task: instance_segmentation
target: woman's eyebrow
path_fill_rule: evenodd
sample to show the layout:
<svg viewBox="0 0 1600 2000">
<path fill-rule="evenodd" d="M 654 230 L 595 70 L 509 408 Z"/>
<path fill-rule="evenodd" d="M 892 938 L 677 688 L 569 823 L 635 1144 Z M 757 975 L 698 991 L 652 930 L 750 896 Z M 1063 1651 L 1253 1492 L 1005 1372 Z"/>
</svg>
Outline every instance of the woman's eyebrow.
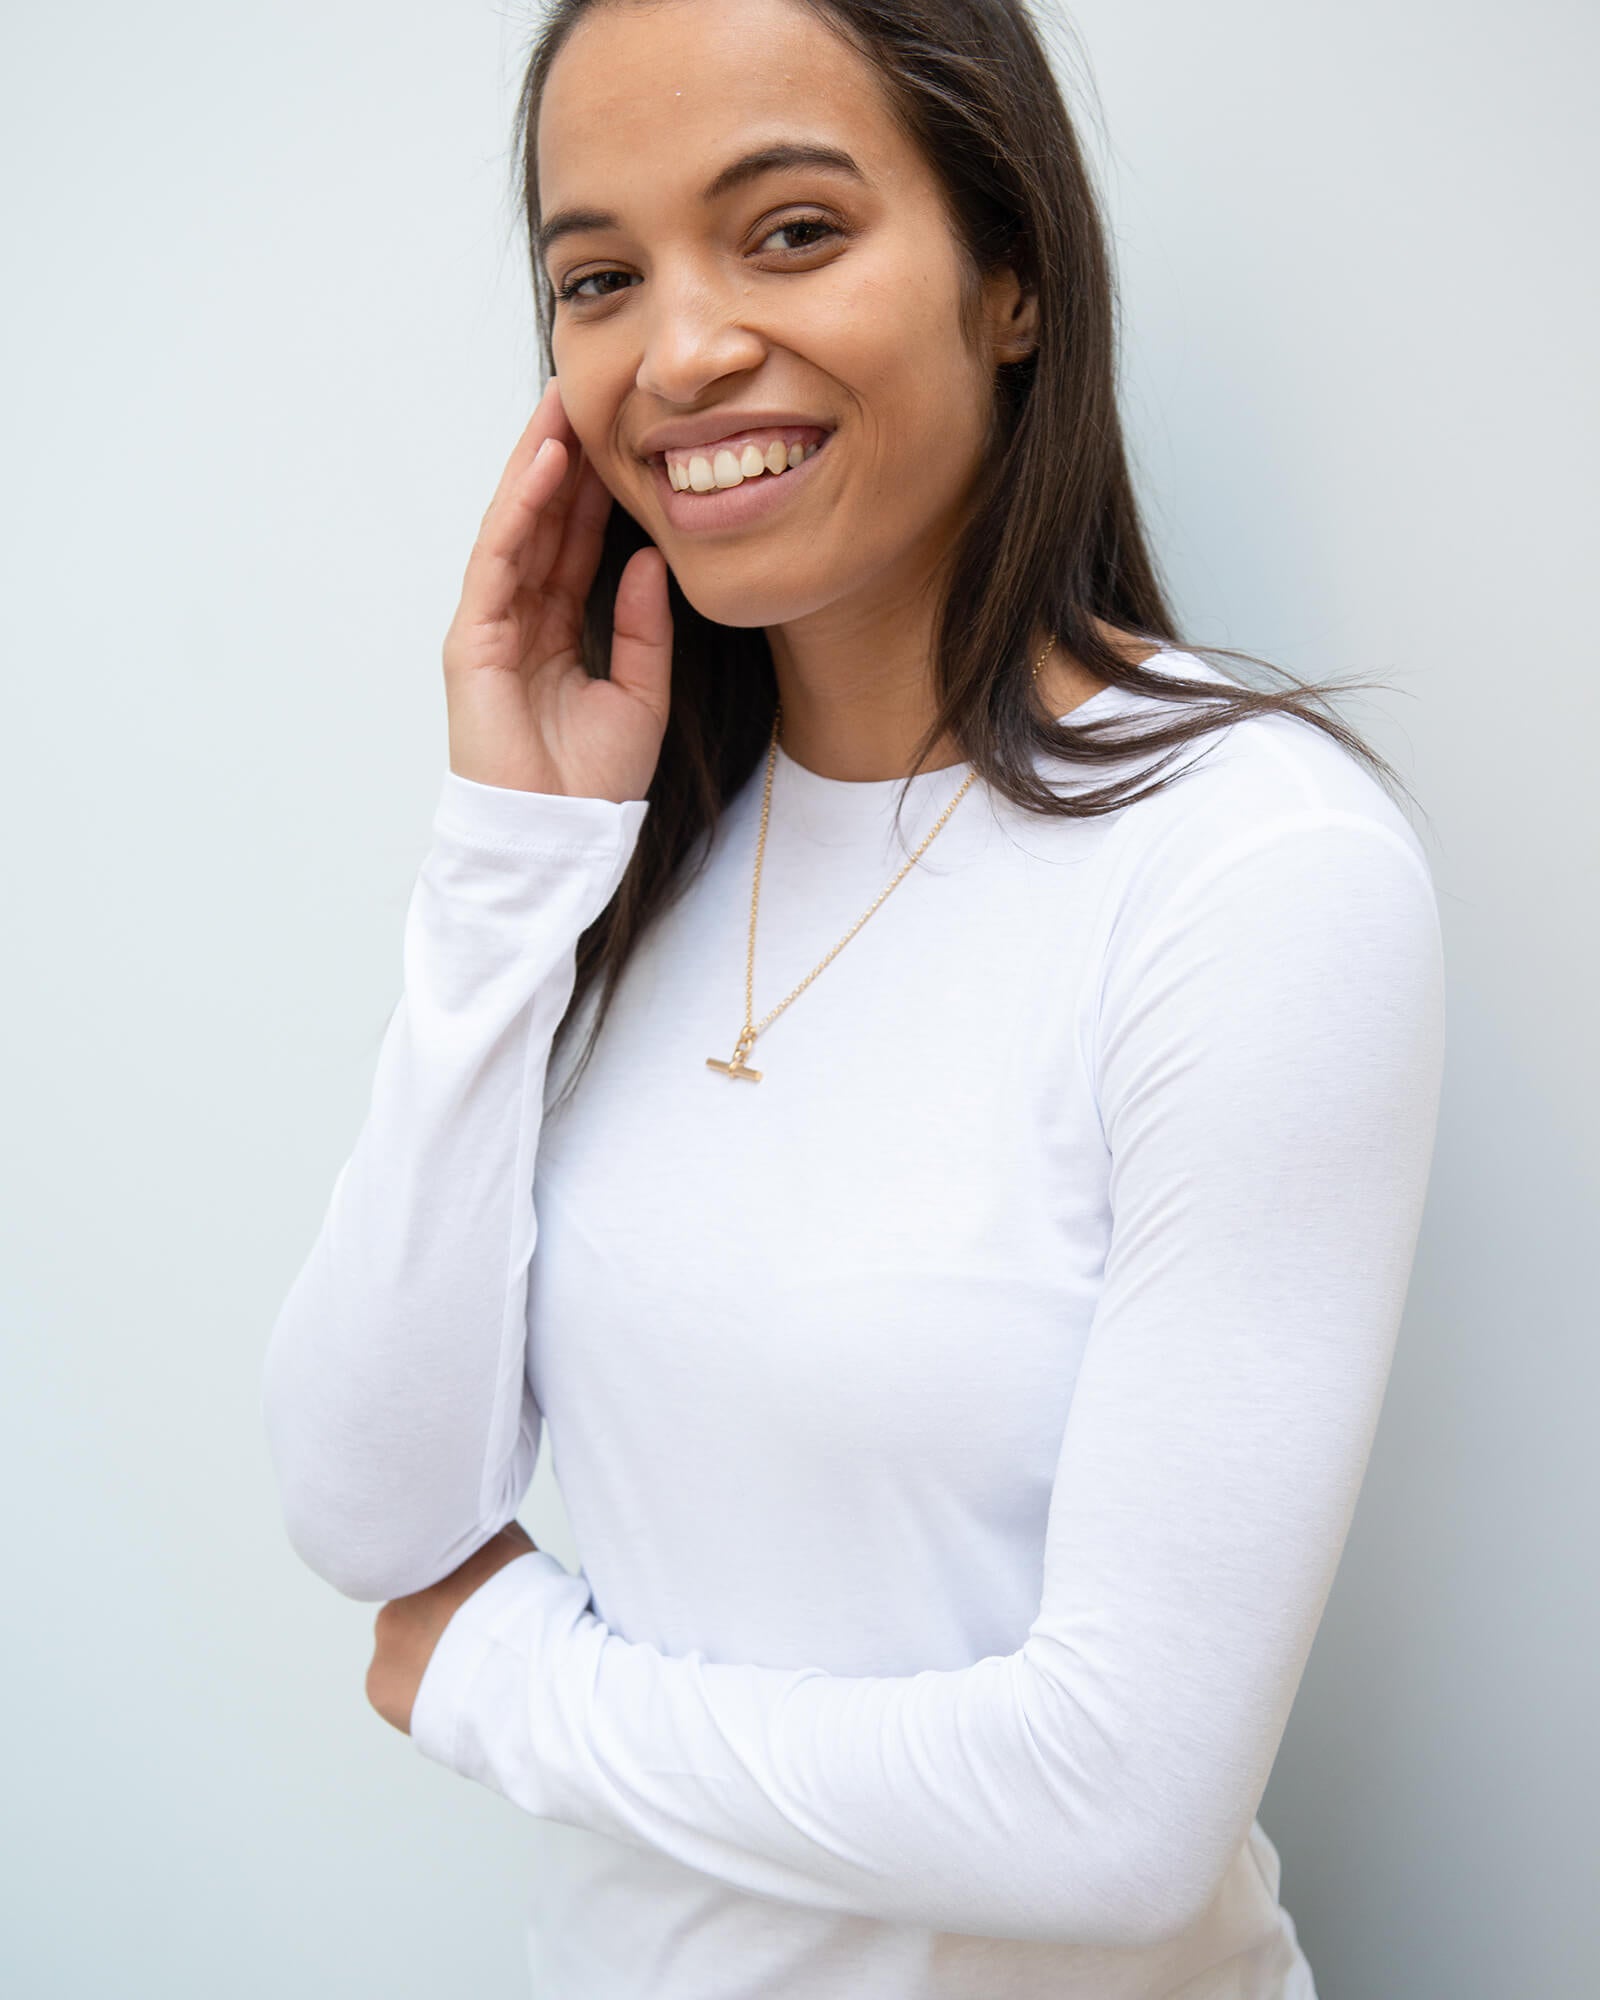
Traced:
<svg viewBox="0 0 1600 2000">
<path fill-rule="evenodd" d="M 710 203 L 763 174 L 784 169 L 806 168 L 845 174 L 864 184 L 867 178 L 855 158 L 843 149 L 815 144 L 794 142 L 768 145 L 746 153 L 723 167 L 701 192 L 701 202 Z M 541 261 L 559 238 L 576 233 L 622 227 L 619 218 L 610 211 L 573 207 L 557 211 L 541 222 L 537 235 L 537 250 Z"/>
</svg>

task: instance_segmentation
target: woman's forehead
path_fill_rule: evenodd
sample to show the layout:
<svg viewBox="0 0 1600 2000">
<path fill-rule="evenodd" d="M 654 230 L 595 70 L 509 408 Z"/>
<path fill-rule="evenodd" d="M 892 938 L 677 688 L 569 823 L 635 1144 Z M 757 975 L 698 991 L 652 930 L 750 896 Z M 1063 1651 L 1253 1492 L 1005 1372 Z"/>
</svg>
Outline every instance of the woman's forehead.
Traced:
<svg viewBox="0 0 1600 2000">
<path fill-rule="evenodd" d="M 542 206 L 595 198 L 593 176 L 614 171 L 636 185 L 641 160 L 699 193 L 708 178 L 751 147 L 781 138 L 843 151 L 869 176 L 903 170 L 905 146 L 873 66 L 809 7 L 792 0 L 667 0 L 664 5 L 634 6 L 627 0 L 604 0 L 583 16 L 552 65 L 539 110 L 537 154 Z"/>
</svg>

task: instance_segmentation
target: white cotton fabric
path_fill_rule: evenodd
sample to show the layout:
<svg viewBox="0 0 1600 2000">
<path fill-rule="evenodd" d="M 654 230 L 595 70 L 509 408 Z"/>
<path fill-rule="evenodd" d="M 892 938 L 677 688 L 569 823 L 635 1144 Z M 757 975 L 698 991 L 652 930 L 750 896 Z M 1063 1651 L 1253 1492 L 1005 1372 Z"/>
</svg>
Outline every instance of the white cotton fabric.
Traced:
<svg viewBox="0 0 1600 2000">
<path fill-rule="evenodd" d="M 747 931 L 764 762 L 705 841 L 706 864 L 640 941 L 573 1102 L 548 1114 L 574 1054 L 550 1059 L 580 936 L 619 885 L 649 806 L 490 789 L 448 772 L 405 924 L 403 993 L 381 1045 L 369 1112 L 266 1353 L 263 1411 L 290 1537 L 308 1565 L 345 1594 L 373 1602 L 426 1588 L 515 1515 L 546 1425 L 583 1572 L 538 1551 L 507 1565 L 453 1617 L 423 1679 L 411 1725 L 415 1749 L 563 1828 L 530 1882 L 529 1967 L 539 2000 L 1173 2000 L 1314 2000 L 1272 1844 L 1255 1817 L 1350 1525 L 1388 1375 L 1427 1187 L 1444 1051 L 1443 955 L 1431 873 L 1409 821 L 1351 755 L 1304 721 L 1267 716 L 1211 730 L 1167 789 L 1099 818 L 1043 820 L 973 785 L 915 868 L 753 1047 L 760 1083 L 719 1074 L 743 1022 Z M 918 775 L 895 843 L 896 782 L 833 781 L 778 758 L 754 958 L 756 1020 L 796 987 L 877 896 L 956 793 L 966 765 Z M 1137 727 L 1163 705 L 1108 688 L 1068 718 Z M 1153 669 L 1228 685 L 1209 663 L 1169 649 Z M 1042 763 L 1074 790 L 1108 769 Z"/>
</svg>

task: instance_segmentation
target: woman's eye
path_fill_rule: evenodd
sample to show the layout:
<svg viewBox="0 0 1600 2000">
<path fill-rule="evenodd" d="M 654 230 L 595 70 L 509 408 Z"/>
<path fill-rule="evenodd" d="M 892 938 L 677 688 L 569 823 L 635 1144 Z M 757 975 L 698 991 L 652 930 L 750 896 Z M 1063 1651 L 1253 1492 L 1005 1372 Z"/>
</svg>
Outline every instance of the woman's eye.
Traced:
<svg viewBox="0 0 1600 2000">
<path fill-rule="evenodd" d="M 588 292 L 582 288 L 601 280 L 614 277 L 627 280 L 629 274 L 613 270 L 603 270 L 586 274 L 559 287 L 557 296 L 564 301 L 579 299 L 595 299 L 611 295 L 606 292 Z"/>
<path fill-rule="evenodd" d="M 818 241 L 839 233 L 835 227 L 821 218 L 796 218 L 776 226 L 763 241 L 770 241 L 772 236 L 798 231 L 820 231 L 820 236 L 787 247 L 794 249 L 808 249 L 814 247 Z"/>
</svg>

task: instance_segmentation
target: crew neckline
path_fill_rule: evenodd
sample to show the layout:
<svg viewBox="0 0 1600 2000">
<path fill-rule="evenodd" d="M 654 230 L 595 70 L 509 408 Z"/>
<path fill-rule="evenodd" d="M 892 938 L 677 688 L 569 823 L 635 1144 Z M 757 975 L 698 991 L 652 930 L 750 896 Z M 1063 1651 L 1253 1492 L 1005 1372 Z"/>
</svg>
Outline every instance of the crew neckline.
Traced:
<svg viewBox="0 0 1600 2000">
<path fill-rule="evenodd" d="M 780 741 L 776 748 L 773 785 L 789 795 L 832 805 L 836 810 L 854 808 L 876 810 L 906 787 L 908 800 L 920 801 L 924 793 L 959 787 L 972 767 L 966 760 L 932 770 L 920 770 L 908 782 L 904 776 L 877 780 L 843 780 L 820 775 L 791 758 Z M 1118 700 L 1137 702 L 1142 697 L 1109 683 L 1055 720 L 1068 723 L 1116 706 Z M 1193 657 L 1165 646 L 1141 663 L 1146 669 L 1174 655 L 1190 661 Z M 1202 676 L 1208 671 L 1202 662 L 1195 662 Z"/>
</svg>

